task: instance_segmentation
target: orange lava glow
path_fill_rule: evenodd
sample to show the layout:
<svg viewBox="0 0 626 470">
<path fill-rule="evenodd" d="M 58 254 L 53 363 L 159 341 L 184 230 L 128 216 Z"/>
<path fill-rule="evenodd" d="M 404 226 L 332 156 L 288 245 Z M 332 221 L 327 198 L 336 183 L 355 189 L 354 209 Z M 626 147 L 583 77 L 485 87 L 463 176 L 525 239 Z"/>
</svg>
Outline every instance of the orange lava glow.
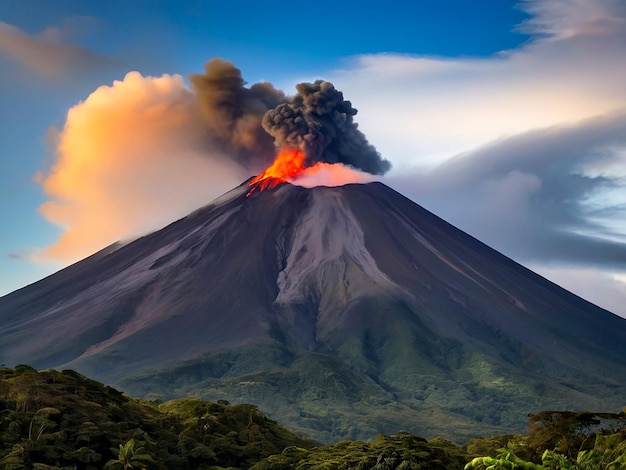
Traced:
<svg viewBox="0 0 626 470">
<path fill-rule="evenodd" d="M 247 195 L 248 197 L 257 190 L 262 191 L 267 189 L 271 189 L 302 173 L 305 169 L 304 164 L 304 155 L 300 150 L 288 149 L 282 149 L 277 156 L 272 165 L 263 172 L 254 178 L 248 183 L 251 188 Z"/>
</svg>

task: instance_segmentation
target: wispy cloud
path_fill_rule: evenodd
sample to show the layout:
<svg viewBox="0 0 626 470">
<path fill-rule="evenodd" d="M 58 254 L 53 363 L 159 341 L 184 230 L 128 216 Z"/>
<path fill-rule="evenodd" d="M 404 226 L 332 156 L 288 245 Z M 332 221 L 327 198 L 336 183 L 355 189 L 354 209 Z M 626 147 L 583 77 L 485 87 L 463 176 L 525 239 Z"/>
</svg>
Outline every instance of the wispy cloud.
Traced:
<svg viewBox="0 0 626 470">
<path fill-rule="evenodd" d="M 343 70 L 332 71 L 330 79 L 356 103 L 360 112 L 357 118 L 362 129 L 385 156 L 392 159 L 397 169 L 404 171 L 407 166 L 432 166 L 452 156 L 496 139 L 539 128 L 565 123 L 575 123 L 583 119 L 615 111 L 626 106 L 626 54 L 626 28 L 623 2 L 604 0 L 567 1 L 561 0 L 532 0 L 523 4 L 529 11 L 537 14 L 526 24 L 540 34 L 518 48 L 485 58 L 440 58 L 390 54 L 364 55 L 352 59 Z M 589 29 L 586 23 L 578 20 L 591 8 L 598 19 L 593 34 L 584 33 Z M 569 20 L 563 19 L 564 11 L 569 12 Z"/>
<path fill-rule="evenodd" d="M 0 21 L 0 52 L 38 73 L 48 77 L 61 78 L 69 74 L 87 70 L 97 70 L 103 67 L 121 65 L 117 61 L 78 45 L 66 42 L 65 30 L 61 28 L 51 27 L 37 34 L 29 34 L 13 25 Z"/>
<path fill-rule="evenodd" d="M 550 40 L 568 39 L 577 36 L 604 35 L 608 32 L 623 32 L 625 27 L 626 5 L 622 0 L 522 0 L 518 6 L 531 14 L 530 18 L 521 24 L 518 29 L 524 32 Z"/>
</svg>

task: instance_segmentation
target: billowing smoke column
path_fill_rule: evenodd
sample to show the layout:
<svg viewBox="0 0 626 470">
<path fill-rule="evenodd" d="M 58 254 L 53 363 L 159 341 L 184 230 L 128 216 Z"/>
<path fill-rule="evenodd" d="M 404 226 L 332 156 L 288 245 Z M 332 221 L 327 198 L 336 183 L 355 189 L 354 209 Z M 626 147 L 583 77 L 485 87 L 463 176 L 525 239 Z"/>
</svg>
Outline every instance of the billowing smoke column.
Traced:
<svg viewBox="0 0 626 470">
<path fill-rule="evenodd" d="M 364 134 L 358 130 L 358 126 L 353 120 L 353 116 L 357 114 L 350 101 L 344 100 L 342 92 L 336 90 L 332 83 L 320 79 L 312 83 L 299 83 L 296 88 L 298 93 L 287 103 L 283 103 L 265 113 L 262 123 L 264 129 L 273 136 L 276 147 L 298 149 L 306 156 L 305 166 L 309 167 L 319 162 L 328 163 L 342 163 L 372 174 L 383 174 L 391 168 L 390 162 L 382 158 L 373 146 L 369 144 Z"/>
<path fill-rule="evenodd" d="M 246 89 L 240 70 L 231 63 L 220 59 L 212 59 L 205 64 L 205 74 L 192 74 L 189 78 L 198 100 L 200 111 L 207 129 L 210 142 L 214 149 L 234 159 L 245 168 L 252 170 L 261 170 L 273 161 L 275 154 L 274 139 L 265 132 L 261 125 L 263 115 L 269 110 L 287 101 L 285 95 L 268 83 L 257 83 Z"/>
<path fill-rule="evenodd" d="M 358 128 L 352 117 L 358 112 L 330 82 L 318 80 L 313 83 L 301 83 L 296 86 L 297 94 L 289 99 L 269 83 L 257 83 L 248 88 L 239 70 L 230 62 L 219 59 L 213 59 L 205 64 L 205 74 L 192 74 L 189 78 L 196 95 L 211 147 L 252 171 L 262 170 L 273 162 L 277 149 L 300 150 L 305 156 L 304 166 L 309 167 L 317 163 L 342 163 L 372 174 L 384 174 L 391 166 L 387 160 L 383 159 Z"/>
</svg>

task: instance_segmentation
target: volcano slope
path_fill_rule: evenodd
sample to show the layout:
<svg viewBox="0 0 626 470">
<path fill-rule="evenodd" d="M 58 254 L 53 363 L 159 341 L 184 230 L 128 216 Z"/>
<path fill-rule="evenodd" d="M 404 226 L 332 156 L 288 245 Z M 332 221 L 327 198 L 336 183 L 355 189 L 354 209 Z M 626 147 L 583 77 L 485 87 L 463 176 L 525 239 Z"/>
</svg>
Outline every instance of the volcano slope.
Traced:
<svg viewBox="0 0 626 470">
<path fill-rule="evenodd" d="M 527 413 L 553 408 L 621 410 L 626 393 L 626 321 L 569 293 L 472 238 L 379 182 L 362 185 L 307 189 L 287 184 L 246 197 L 246 183 L 205 207 L 159 231 L 123 246 L 113 246 L 34 284 L 0 298 L 0 362 L 11 366 L 24 362 L 39 368 L 71 368 L 124 390 L 131 395 L 164 398 L 189 395 L 251 403 L 289 427 L 322 441 L 344 438 L 367 438 L 404 429 L 427 437 L 439 435 L 454 439 L 524 430 Z"/>
</svg>

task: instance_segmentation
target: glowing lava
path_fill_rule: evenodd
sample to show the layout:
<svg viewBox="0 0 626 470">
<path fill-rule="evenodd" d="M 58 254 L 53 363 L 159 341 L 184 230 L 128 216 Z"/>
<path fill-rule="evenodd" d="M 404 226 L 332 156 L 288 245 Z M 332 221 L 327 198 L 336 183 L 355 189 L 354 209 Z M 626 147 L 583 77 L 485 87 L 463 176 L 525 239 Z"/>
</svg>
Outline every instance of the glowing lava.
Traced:
<svg viewBox="0 0 626 470">
<path fill-rule="evenodd" d="M 252 187 L 247 194 L 248 197 L 256 190 L 262 191 L 267 189 L 271 189 L 302 173 L 305 169 L 304 164 L 304 155 L 300 150 L 288 149 L 282 149 L 277 156 L 272 165 L 263 172 L 251 180 L 248 184 Z"/>
</svg>

